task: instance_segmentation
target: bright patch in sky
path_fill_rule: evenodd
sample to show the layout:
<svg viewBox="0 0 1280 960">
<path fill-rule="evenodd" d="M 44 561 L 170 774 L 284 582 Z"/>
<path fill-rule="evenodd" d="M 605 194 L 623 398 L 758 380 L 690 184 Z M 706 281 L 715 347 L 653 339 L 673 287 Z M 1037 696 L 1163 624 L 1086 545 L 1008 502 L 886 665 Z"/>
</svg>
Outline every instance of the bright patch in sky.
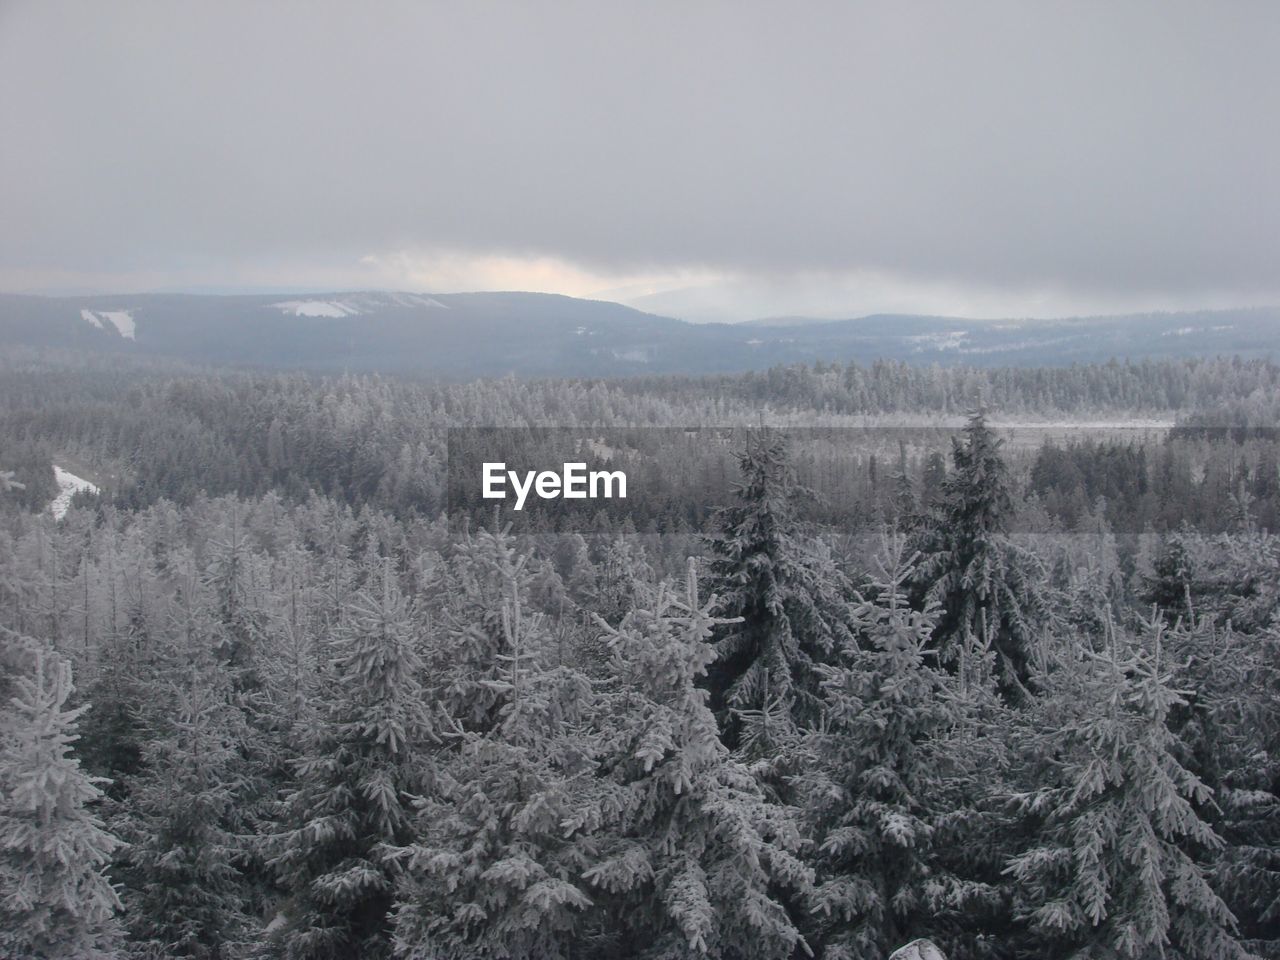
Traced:
<svg viewBox="0 0 1280 960">
<path fill-rule="evenodd" d="M 700 269 L 601 268 L 554 256 L 526 255 L 503 255 L 442 251 L 401 251 L 365 255 L 359 262 L 366 272 L 359 283 L 387 288 L 406 288 L 437 292 L 492 291 L 542 292 L 595 299 L 619 301 L 691 285 L 715 282 L 723 278 L 722 272 Z"/>
</svg>

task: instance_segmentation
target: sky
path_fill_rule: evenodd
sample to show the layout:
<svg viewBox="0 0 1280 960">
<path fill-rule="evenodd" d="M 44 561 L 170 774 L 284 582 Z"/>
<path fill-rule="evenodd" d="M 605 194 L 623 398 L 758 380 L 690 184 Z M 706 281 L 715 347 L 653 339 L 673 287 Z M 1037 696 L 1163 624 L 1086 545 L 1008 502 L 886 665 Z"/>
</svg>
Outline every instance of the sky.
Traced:
<svg viewBox="0 0 1280 960">
<path fill-rule="evenodd" d="M 1001 318 L 1280 304 L 1280 4 L 1265 2 L 806 2 L 568 2 L 170 3 L 0 0 L 0 291 L 53 293 L 173 290 L 537 290 L 611 299 L 694 320 L 735 320 L 778 315 L 849 316 L 889 311 Z"/>
</svg>

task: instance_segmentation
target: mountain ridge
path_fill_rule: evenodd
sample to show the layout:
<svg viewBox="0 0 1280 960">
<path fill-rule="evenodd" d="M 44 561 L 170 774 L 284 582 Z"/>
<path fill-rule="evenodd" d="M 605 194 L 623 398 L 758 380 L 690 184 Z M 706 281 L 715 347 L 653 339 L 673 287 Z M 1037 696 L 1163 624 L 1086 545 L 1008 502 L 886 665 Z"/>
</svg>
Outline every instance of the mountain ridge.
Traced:
<svg viewBox="0 0 1280 960">
<path fill-rule="evenodd" d="M 310 294 L 225 294 L 169 293 L 57 296 L 0 293 L 0 345 L 165 357 L 209 365 L 279 369 L 376 371 L 457 378 L 489 376 L 623 376 L 636 373 L 695 374 L 756 370 L 793 363 L 899 360 L 916 364 L 1032 366 L 1128 359 L 1225 355 L 1280 357 L 1280 306 L 1037 320 L 989 320 L 905 314 L 879 314 L 835 320 L 777 316 L 744 323 L 692 323 L 604 300 L 589 300 L 556 294 L 491 291 L 445 294 L 387 291 Z"/>
</svg>

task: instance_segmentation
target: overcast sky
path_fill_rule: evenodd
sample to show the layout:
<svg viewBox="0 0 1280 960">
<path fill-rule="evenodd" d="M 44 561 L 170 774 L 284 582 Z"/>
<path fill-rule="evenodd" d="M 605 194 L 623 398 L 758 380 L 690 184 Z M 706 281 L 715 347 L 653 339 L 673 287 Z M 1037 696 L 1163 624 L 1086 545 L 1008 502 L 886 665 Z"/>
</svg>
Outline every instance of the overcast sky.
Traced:
<svg viewBox="0 0 1280 960">
<path fill-rule="evenodd" d="M 0 290 L 52 292 L 181 289 L 531 289 L 607 297 L 702 319 L 797 313 L 850 316 L 882 309 L 1015 317 L 1280 301 L 1280 4 L 1266 2 L 682 3 L 78 3 L 0 0 Z"/>
</svg>

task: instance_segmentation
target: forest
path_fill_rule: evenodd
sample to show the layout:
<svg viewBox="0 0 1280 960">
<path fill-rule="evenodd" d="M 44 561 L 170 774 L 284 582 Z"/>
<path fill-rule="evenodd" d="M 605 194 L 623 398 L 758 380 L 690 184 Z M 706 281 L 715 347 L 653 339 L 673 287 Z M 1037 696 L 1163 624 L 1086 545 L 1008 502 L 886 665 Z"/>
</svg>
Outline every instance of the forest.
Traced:
<svg viewBox="0 0 1280 960">
<path fill-rule="evenodd" d="M 0 927 L 0 958 L 673 958 L 878 960 L 913 938 L 930 937 L 952 960 L 1280 958 L 1280 366 L 1267 361 L 1197 360 L 1022 369 L 833 364 L 728 376 L 436 383 L 405 378 L 233 372 L 151 361 L 99 363 L 35 350 L 0 359 Z M 572 529 L 450 517 L 449 432 L 487 427 L 564 428 L 632 437 L 636 468 L 661 461 L 661 495 L 635 500 L 627 517 L 594 513 Z M 60 520 L 50 515 L 55 463 L 95 482 Z M 679 441 L 691 428 L 727 428 L 723 446 Z"/>
</svg>

